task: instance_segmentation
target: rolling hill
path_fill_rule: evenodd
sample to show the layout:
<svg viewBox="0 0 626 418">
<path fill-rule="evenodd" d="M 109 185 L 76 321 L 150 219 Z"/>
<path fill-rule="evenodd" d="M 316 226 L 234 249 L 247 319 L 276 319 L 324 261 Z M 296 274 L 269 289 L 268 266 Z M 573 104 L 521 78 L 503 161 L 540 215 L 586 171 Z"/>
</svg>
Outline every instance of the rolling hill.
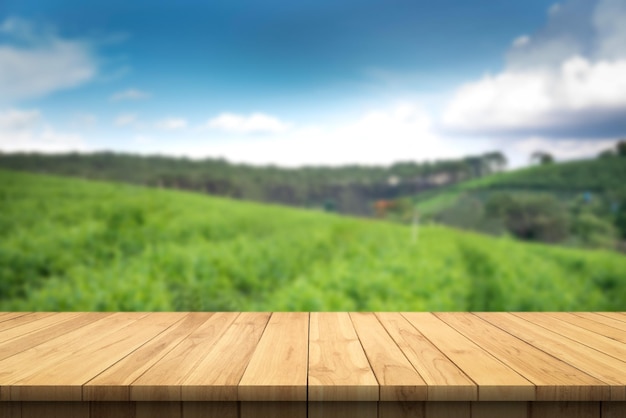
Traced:
<svg viewBox="0 0 626 418">
<path fill-rule="evenodd" d="M 185 192 L 5 171 L 0 171 L 0 310 L 317 310 L 626 310 L 626 258 L 610 252 L 574 250 L 517 242 L 507 238 L 494 238 L 437 226 L 424 226 L 416 233 L 409 227 L 372 220 L 355 219 L 320 212 L 243 202 Z"/>
</svg>

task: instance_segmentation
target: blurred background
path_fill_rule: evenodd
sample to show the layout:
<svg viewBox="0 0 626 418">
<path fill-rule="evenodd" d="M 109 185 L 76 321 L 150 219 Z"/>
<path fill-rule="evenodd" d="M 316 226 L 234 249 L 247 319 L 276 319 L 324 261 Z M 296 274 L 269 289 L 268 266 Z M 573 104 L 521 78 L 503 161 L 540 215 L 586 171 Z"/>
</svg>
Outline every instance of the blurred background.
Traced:
<svg viewBox="0 0 626 418">
<path fill-rule="evenodd" d="M 205 2 L 31 1 L 4 0 L 0 6 L 0 310 L 460 310 L 626 310 L 626 3 L 622 0 L 582 0 L 513 2 L 444 0 L 438 2 L 398 1 Z"/>
</svg>

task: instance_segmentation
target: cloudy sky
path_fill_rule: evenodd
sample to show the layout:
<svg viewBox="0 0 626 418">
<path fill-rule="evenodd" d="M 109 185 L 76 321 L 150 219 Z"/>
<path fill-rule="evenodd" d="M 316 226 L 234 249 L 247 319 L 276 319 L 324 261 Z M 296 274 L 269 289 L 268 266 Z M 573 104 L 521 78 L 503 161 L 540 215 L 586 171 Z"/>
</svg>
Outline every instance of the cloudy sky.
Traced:
<svg viewBox="0 0 626 418">
<path fill-rule="evenodd" d="M 561 160 L 592 156 L 626 135 L 626 0 L 503 1 L 499 0 L 375 0 L 265 0 L 187 1 L 71 0 L 1 0 L 0 5 L 0 152 L 35 150 L 47 152 L 112 150 L 148 154 L 156 153 L 197 157 L 224 157 L 233 161 L 284 165 L 362 163 L 386 164 L 399 160 L 423 160 L 454 157 L 500 149 L 515 166 L 526 164 L 532 151 L 545 149 Z"/>
</svg>

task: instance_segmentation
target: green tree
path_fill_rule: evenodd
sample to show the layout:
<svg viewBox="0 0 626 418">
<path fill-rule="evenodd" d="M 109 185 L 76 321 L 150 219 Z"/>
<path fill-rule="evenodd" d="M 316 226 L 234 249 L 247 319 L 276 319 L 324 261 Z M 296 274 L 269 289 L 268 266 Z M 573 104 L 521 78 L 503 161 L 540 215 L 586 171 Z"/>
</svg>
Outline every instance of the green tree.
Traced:
<svg viewBox="0 0 626 418">
<path fill-rule="evenodd" d="M 531 162 L 533 163 L 537 163 L 541 165 L 548 165 L 554 163 L 554 157 L 549 153 L 542 151 L 535 151 L 531 156 Z"/>
<path fill-rule="evenodd" d="M 626 139 L 623 139 L 619 141 L 616 146 L 617 154 L 621 157 L 626 157 Z"/>
</svg>

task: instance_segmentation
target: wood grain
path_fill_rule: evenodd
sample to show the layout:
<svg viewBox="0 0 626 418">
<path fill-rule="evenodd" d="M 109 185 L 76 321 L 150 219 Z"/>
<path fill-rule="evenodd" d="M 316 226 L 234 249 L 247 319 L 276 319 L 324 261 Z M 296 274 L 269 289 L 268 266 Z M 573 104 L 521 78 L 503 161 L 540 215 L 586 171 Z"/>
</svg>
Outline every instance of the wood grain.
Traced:
<svg viewBox="0 0 626 418">
<path fill-rule="evenodd" d="M 427 387 L 424 381 L 373 313 L 349 313 L 356 332 L 380 387 L 380 401 L 418 401 L 427 399 Z"/>
<path fill-rule="evenodd" d="M 49 362 L 46 369 L 18 380 L 13 383 L 11 390 L 11 400 L 82 400 L 82 386 L 96 375 L 100 373 L 181 319 L 184 314 L 174 313 L 151 313 L 134 321 L 110 334 L 105 338 L 97 339 L 77 352 L 73 352 L 61 361 Z M 49 385 L 50 381 L 55 381 L 54 392 Z M 78 390 L 79 396 L 74 395 Z"/>
<path fill-rule="evenodd" d="M 244 401 L 307 401 L 307 394 L 308 334 L 309 330 L 309 313 L 273 313 L 253 354 L 238 387 L 238 399 Z"/>
<path fill-rule="evenodd" d="M 451 416 L 529 418 L 583 416 L 609 418 L 626 417 L 626 313 L 338 313 L 119 313 L 0 313 L 0 418 L 43 417 L 127 418 L 171 416 L 183 418 L 294 416 L 397 418 L 401 417 L 440 418 Z"/>
<path fill-rule="evenodd" d="M 578 342 L 565 338 L 559 334 L 514 315 L 510 314 L 480 313 L 480 317 L 500 328 L 555 357 L 573 365 L 580 370 L 606 383 L 610 388 L 610 400 L 626 400 L 625 386 L 626 382 L 626 366 L 623 362 Z"/>
<path fill-rule="evenodd" d="M 379 397 L 379 386 L 351 322 L 348 313 L 311 313 L 310 321 L 308 401 L 377 401 Z"/>
<path fill-rule="evenodd" d="M 163 332 L 86 383 L 83 387 L 83 399 L 88 400 L 111 401 L 128 401 L 130 397 L 130 384 L 136 380 L 145 372 L 179 344 L 188 336 L 210 318 L 212 314 L 202 313 L 181 314 L 181 319 Z"/>
<path fill-rule="evenodd" d="M 563 336 L 573 341 L 581 343 L 618 359 L 626 359 L 626 345 L 619 341 L 586 329 L 577 325 L 557 319 L 551 314 L 527 313 L 515 313 L 515 315 Z"/>
<path fill-rule="evenodd" d="M 404 313 L 403 316 L 422 334 L 434 344 L 468 376 L 478 385 L 478 400 L 489 401 L 500 401 L 504 400 L 525 401 L 535 399 L 535 386 L 496 358 L 486 352 L 482 348 L 430 313 Z"/>
<path fill-rule="evenodd" d="M 456 401 L 477 400 L 477 385 L 447 357 L 403 317 L 398 313 L 378 313 L 377 315 L 382 324 L 427 385 L 427 400 L 432 401 Z"/>
<path fill-rule="evenodd" d="M 214 313 L 206 321 L 172 350 L 164 356 L 130 385 L 130 399 L 138 401 L 168 401 L 181 399 L 181 385 L 184 380 L 202 360 L 207 353 L 207 349 L 213 345 L 239 315 L 238 313 Z"/>
<path fill-rule="evenodd" d="M 238 401 L 238 385 L 270 317 L 270 313 L 242 313 L 211 347 L 206 347 L 206 355 L 189 374 L 183 382 L 182 391 L 182 400 L 203 401 Z"/>
<path fill-rule="evenodd" d="M 462 313 L 436 313 L 438 317 L 515 371 L 531 382 L 536 386 L 536 400 L 576 400 L 580 401 L 609 400 L 610 396 L 609 388 L 605 383 L 550 355 L 475 316 Z"/>
<path fill-rule="evenodd" d="M 10 338 L 6 340 L 0 339 L 0 360 L 4 359 L 50 341 L 54 339 L 59 338 L 73 331 L 111 315 L 110 313 L 94 314 L 86 315 L 82 314 L 76 317 L 71 313 L 60 313 L 57 315 L 65 317 L 70 314 L 70 320 L 66 320 L 24 335 L 16 336 L 8 334 Z M 10 329 L 8 332 L 14 331 Z"/>
</svg>

